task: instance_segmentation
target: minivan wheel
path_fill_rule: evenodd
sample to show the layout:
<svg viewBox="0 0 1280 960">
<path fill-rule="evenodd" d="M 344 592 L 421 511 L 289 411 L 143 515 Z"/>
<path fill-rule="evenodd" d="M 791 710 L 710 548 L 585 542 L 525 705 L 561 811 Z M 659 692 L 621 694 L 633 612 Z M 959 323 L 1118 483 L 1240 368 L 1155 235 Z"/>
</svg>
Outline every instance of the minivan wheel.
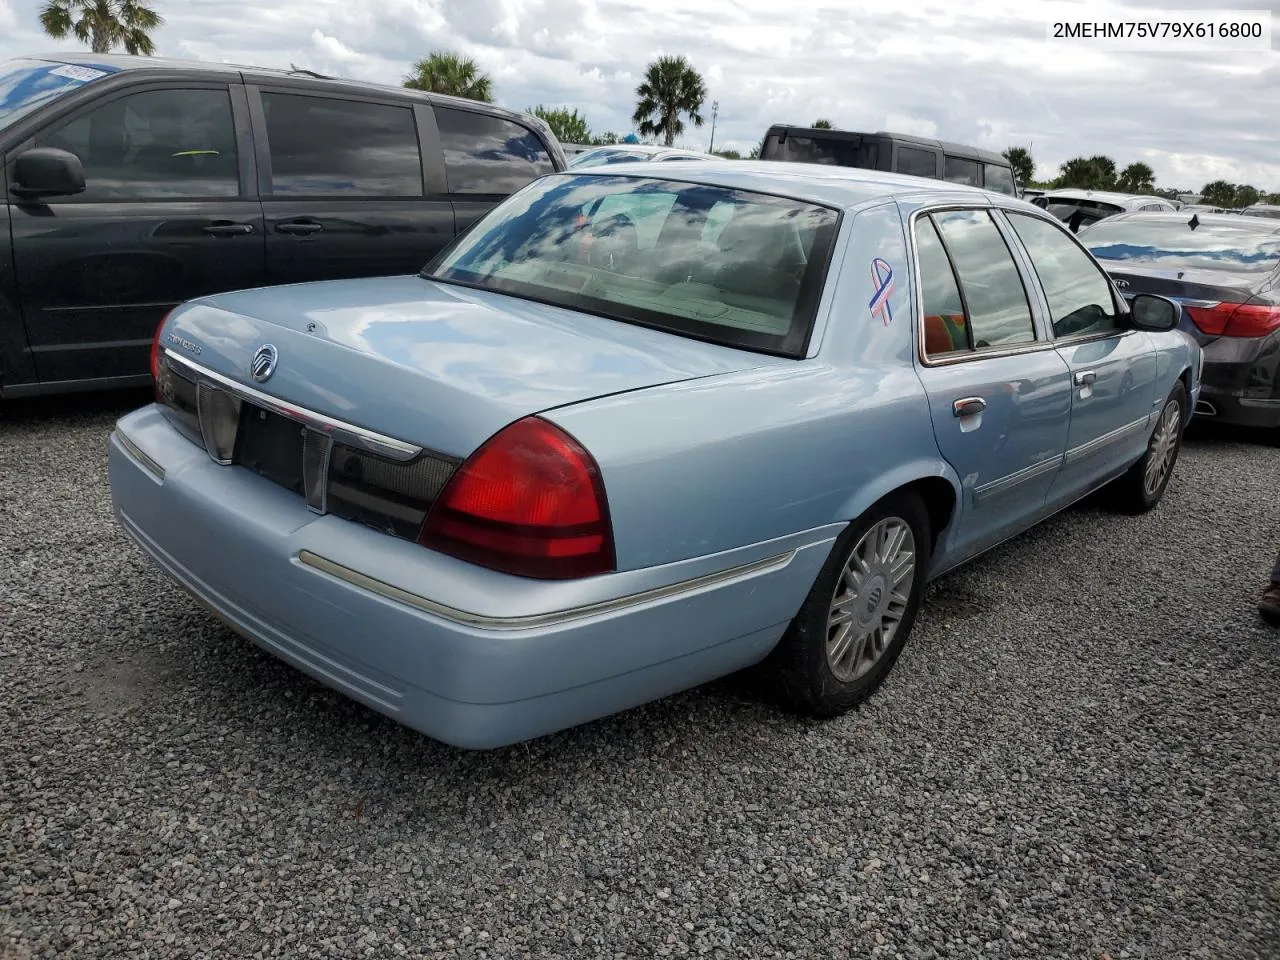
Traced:
<svg viewBox="0 0 1280 960">
<path fill-rule="evenodd" d="M 1172 390 L 1158 416 L 1143 457 L 1114 482 L 1113 496 L 1116 506 L 1125 512 L 1136 515 L 1150 511 L 1160 502 L 1169 483 L 1180 451 L 1189 405 L 1185 386 L 1179 381 Z"/>
<path fill-rule="evenodd" d="M 914 624 L 925 582 L 930 552 L 930 532 L 927 510 L 918 496 L 903 492 L 880 501 L 841 534 L 800 610 L 766 666 L 784 700 L 796 710 L 814 717 L 831 717 L 846 712 L 870 696 L 892 668 Z"/>
</svg>

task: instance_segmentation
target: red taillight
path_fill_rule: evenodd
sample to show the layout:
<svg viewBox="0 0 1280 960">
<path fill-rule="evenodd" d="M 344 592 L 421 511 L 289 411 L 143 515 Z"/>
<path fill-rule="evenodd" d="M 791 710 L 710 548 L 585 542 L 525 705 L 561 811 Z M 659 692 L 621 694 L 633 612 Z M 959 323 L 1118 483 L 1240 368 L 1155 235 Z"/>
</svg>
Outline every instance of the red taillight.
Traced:
<svg viewBox="0 0 1280 960">
<path fill-rule="evenodd" d="M 1245 304 L 1238 307 L 1232 314 L 1223 335 L 1230 337 L 1249 338 L 1264 337 L 1280 328 L 1280 306 Z"/>
<path fill-rule="evenodd" d="M 1245 338 L 1266 336 L 1280 327 L 1280 307 L 1264 305 L 1224 302 L 1211 307 L 1185 307 L 1186 311 L 1198 329 L 1208 335 Z"/>
<path fill-rule="evenodd" d="M 593 458 L 576 440 L 550 422 L 531 416 L 512 424 L 491 438 L 458 469 L 429 511 L 418 542 L 464 560 L 507 573 L 541 579 L 567 579 L 609 572 L 615 568 L 614 550 L 601 474 Z"/>
<path fill-rule="evenodd" d="M 153 337 L 153 341 L 150 354 L 150 369 L 153 381 L 158 381 L 159 367 L 160 336 L 168 317 L 167 313 L 157 325 Z"/>
</svg>

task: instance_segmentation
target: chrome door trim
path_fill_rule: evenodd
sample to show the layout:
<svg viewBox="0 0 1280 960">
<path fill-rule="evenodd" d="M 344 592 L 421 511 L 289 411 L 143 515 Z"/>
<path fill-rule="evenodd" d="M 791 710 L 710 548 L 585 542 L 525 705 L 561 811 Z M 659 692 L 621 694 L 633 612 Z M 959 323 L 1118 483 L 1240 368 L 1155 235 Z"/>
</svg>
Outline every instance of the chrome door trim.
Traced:
<svg viewBox="0 0 1280 960">
<path fill-rule="evenodd" d="M 1005 494 L 1022 484 L 1057 469 L 1063 461 L 1063 455 L 1055 455 L 1013 473 L 977 486 L 973 488 L 973 499 L 975 503 Z"/>
<path fill-rule="evenodd" d="M 1065 463 L 1070 464 L 1075 463 L 1094 455 L 1111 445 L 1143 432 L 1151 422 L 1153 414 L 1147 414 L 1140 418 L 1078 446 L 1067 450 L 1065 456 Z"/>
</svg>

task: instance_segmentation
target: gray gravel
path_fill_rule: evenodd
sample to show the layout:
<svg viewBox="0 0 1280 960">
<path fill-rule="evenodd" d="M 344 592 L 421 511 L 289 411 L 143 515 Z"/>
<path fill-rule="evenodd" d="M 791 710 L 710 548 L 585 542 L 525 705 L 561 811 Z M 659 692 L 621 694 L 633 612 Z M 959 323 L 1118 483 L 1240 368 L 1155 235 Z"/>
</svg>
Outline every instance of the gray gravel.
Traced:
<svg viewBox="0 0 1280 960">
<path fill-rule="evenodd" d="M 491 753 L 462 753 L 433 743 L 332 693 L 224 630 L 154 571 L 113 526 L 103 444 L 112 420 L 137 398 L 76 398 L 0 410 L 0 957 L 565 957 L 853 957 L 1280 958 L 1280 636 L 1259 624 L 1253 606 L 1280 541 L 1277 508 L 1280 449 L 1211 434 L 1190 439 L 1163 507 L 1133 520 L 1084 504 L 933 587 L 917 632 L 890 681 L 860 713 L 820 725 L 778 712 L 737 678 L 534 743 Z"/>
</svg>

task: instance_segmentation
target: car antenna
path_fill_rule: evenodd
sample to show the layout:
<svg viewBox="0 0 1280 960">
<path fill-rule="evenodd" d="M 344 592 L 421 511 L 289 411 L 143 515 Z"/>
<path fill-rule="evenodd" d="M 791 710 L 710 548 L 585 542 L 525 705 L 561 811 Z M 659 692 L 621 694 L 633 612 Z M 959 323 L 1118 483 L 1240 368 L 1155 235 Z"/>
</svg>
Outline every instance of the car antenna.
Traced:
<svg viewBox="0 0 1280 960">
<path fill-rule="evenodd" d="M 1188 223 L 1188 225 L 1193 232 L 1200 224 L 1198 213 L 1194 213 L 1191 219 Z"/>
</svg>

